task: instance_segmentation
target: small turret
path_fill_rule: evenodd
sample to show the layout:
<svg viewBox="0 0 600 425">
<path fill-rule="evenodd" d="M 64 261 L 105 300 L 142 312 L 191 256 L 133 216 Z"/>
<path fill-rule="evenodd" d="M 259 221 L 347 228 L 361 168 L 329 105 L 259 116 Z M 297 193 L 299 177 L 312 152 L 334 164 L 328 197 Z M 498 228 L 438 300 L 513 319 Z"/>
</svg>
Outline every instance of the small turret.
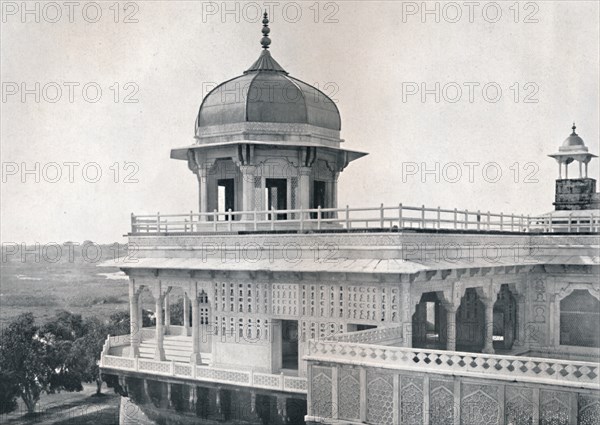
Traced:
<svg viewBox="0 0 600 425">
<path fill-rule="evenodd" d="M 588 163 L 597 156 L 589 152 L 583 140 L 576 132 L 576 126 L 573 122 L 572 132 L 564 141 L 560 147 L 558 152 L 548 155 L 557 161 L 559 166 L 559 175 L 556 181 L 556 189 L 554 206 L 556 210 L 582 210 L 595 209 L 599 208 L 599 195 L 596 191 L 596 180 L 588 177 Z M 569 172 L 568 167 L 574 161 L 578 161 L 579 169 L 578 178 L 569 178 Z M 563 164 L 564 166 L 564 179 L 563 176 Z"/>
</svg>

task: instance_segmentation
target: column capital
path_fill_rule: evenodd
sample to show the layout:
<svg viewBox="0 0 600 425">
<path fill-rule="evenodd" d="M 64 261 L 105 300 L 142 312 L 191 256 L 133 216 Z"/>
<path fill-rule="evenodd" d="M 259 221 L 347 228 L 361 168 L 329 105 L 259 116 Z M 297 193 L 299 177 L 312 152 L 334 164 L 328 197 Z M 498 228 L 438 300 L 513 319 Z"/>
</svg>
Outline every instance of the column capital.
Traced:
<svg viewBox="0 0 600 425">
<path fill-rule="evenodd" d="M 459 307 L 453 303 L 445 302 L 441 304 L 447 312 L 448 313 L 456 314 L 457 311 Z"/>
<path fill-rule="evenodd" d="M 240 172 L 245 175 L 254 175 L 256 172 L 257 166 L 253 165 L 239 165 Z"/>
<path fill-rule="evenodd" d="M 308 176 L 311 174 L 312 170 L 312 166 L 302 166 L 298 167 L 298 172 L 299 176 Z"/>
</svg>

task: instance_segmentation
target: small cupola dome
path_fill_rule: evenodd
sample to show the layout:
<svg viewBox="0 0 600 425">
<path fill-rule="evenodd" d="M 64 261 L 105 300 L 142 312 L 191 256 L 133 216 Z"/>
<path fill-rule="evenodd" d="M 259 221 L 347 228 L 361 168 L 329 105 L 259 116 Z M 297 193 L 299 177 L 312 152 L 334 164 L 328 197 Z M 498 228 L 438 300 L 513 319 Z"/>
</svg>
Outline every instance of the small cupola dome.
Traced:
<svg viewBox="0 0 600 425">
<path fill-rule="evenodd" d="M 587 152 L 588 150 L 583 140 L 576 132 L 576 127 L 574 122 L 572 128 L 572 133 L 567 137 L 559 148 L 559 151 L 582 151 L 582 150 Z"/>
</svg>

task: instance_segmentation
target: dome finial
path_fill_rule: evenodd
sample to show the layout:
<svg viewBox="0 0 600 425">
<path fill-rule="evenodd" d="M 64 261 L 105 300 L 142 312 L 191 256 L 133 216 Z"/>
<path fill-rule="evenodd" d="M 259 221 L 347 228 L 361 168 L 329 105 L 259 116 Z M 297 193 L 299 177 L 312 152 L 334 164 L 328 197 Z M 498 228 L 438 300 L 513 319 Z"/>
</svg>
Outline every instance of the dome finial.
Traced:
<svg viewBox="0 0 600 425">
<path fill-rule="evenodd" d="M 263 36 L 261 40 L 261 44 L 263 49 L 268 49 L 270 44 L 271 44 L 271 40 L 268 36 L 270 32 L 268 15 L 266 11 L 265 11 L 263 15 L 263 19 L 262 21 L 263 25 L 262 32 Z"/>
<path fill-rule="evenodd" d="M 576 126 L 574 121 L 573 123 L 572 130 L 572 134 L 570 135 L 575 136 L 577 135 L 575 129 L 576 131 Z"/>
</svg>

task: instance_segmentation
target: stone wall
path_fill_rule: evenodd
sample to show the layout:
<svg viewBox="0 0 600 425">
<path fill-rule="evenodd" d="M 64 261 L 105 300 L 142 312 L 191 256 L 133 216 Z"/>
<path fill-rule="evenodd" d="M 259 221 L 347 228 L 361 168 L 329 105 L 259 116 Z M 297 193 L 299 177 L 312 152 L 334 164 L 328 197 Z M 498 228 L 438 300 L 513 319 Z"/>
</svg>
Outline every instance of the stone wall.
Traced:
<svg viewBox="0 0 600 425">
<path fill-rule="evenodd" d="M 588 425 L 600 423 L 600 391 L 535 384 L 515 384 L 499 381 L 413 372 L 391 371 L 385 369 L 321 363 L 310 366 L 311 387 L 309 391 L 308 422 L 328 424 L 366 423 L 371 424 L 429 424 L 433 425 L 452 424 L 474 425 L 513 424 L 568 425 L 575 424 Z"/>
<path fill-rule="evenodd" d="M 596 192 L 596 180 L 589 178 L 582 178 L 578 179 L 564 179 L 556 180 L 556 188 L 554 205 L 556 210 L 585 210 L 598 208 L 598 195 Z"/>
</svg>

